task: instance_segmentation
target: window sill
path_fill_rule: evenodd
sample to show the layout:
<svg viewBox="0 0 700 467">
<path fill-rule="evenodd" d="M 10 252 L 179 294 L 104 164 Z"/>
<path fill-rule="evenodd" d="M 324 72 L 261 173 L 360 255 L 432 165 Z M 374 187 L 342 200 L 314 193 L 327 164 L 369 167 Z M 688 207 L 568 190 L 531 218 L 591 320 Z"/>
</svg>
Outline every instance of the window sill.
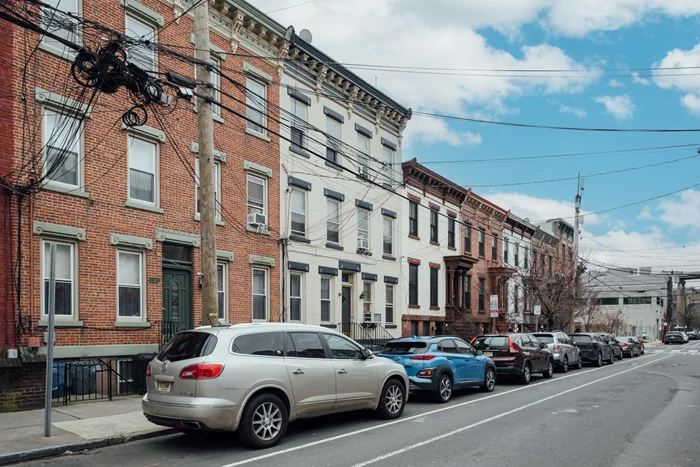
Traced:
<svg viewBox="0 0 700 467">
<path fill-rule="evenodd" d="M 246 230 L 249 232 L 258 234 L 262 235 L 271 236 L 271 232 L 266 226 L 266 228 L 262 230 L 258 230 L 257 228 L 253 227 L 249 224 L 246 225 Z M 220 225 L 223 225 L 223 221 L 222 224 Z"/>
<path fill-rule="evenodd" d="M 151 322 L 138 321 L 114 321 L 114 327 L 123 328 L 151 328 Z"/>
<path fill-rule="evenodd" d="M 226 224 L 220 219 L 216 219 L 215 221 L 216 225 L 220 226 L 224 226 Z M 193 218 L 194 221 L 201 222 L 201 216 L 198 212 L 198 214 L 195 214 L 195 216 Z"/>
<path fill-rule="evenodd" d="M 212 118 L 215 122 L 223 124 L 225 123 L 225 121 L 220 115 L 215 113 L 212 110 Z M 198 108 L 196 107 L 192 109 L 196 115 L 198 112 Z M 217 104 L 212 104 L 212 109 L 214 105 L 216 105 Z"/>
<path fill-rule="evenodd" d="M 335 324 L 321 323 L 320 326 L 326 328 L 334 329 L 337 328 L 337 325 Z"/>
<path fill-rule="evenodd" d="M 164 210 L 156 206 L 143 203 L 136 201 L 130 200 L 125 201 L 125 207 L 127 207 L 141 210 L 148 211 L 160 214 L 164 214 Z"/>
<path fill-rule="evenodd" d="M 265 141 L 269 143 L 271 141 L 269 137 L 267 135 L 257 132 L 246 127 L 245 132 L 247 134 L 255 137 Z"/>
<path fill-rule="evenodd" d="M 384 253 L 382 257 L 384 260 L 395 261 L 397 260 L 395 256 L 385 254 Z"/>
<path fill-rule="evenodd" d="M 410 234 L 409 233 L 408 238 L 420 241 L 420 237 L 417 236 L 412 234 Z"/>
<path fill-rule="evenodd" d="M 372 254 L 369 250 L 363 249 L 358 249 L 357 248 L 356 253 L 361 255 L 364 256 L 372 256 Z"/>
<path fill-rule="evenodd" d="M 334 162 L 330 161 L 325 161 L 325 165 L 334 169 L 341 172 L 344 171 L 344 167 Z"/>
<path fill-rule="evenodd" d="M 430 306 L 430 308 L 429 309 L 433 311 L 439 311 L 441 308 L 438 306 Z"/>
<path fill-rule="evenodd" d="M 326 248 L 334 249 L 340 251 L 344 251 L 344 247 L 336 243 L 330 242 L 328 242 L 325 244 Z"/>
<path fill-rule="evenodd" d="M 42 189 L 55 192 L 83 198 L 89 199 L 89 194 L 78 187 L 71 186 L 51 181 L 47 181 L 42 185 Z"/>
<path fill-rule="evenodd" d="M 440 243 L 436 241 L 431 240 L 430 243 L 431 245 L 436 246 L 440 246 Z"/>
<path fill-rule="evenodd" d="M 289 147 L 289 151 L 307 158 L 310 158 L 310 154 L 303 148 L 296 145 L 292 145 Z"/>
<path fill-rule="evenodd" d="M 311 240 L 305 237 L 304 237 L 297 235 L 291 234 L 293 235 L 289 235 L 289 240 L 302 243 L 309 244 L 311 243 Z"/>
<path fill-rule="evenodd" d="M 420 305 L 415 305 L 409 304 L 408 307 L 410 309 L 420 309 Z"/>
<path fill-rule="evenodd" d="M 394 324 L 388 324 L 384 326 L 385 328 L 390 329 L 397 329 L 398 327 L 398 325 Z"/>
<path fill-rule="evenodd" d="M 58 48 L 45 43 L 43 41 L 39 43 L 39 49 L 54 55 L 58 57 L 69 61 L 73 61 L 77 54 L 73 51 L 69 49 L 67 50 L 62 50 Z"/>
<path fill-rule="evenodd" d="M 456 247 L 452 246 L 448 246 L 448 249 L 452 251 L 456 251 L 457 250 Z"/>
<path fill-rule="evenodd" d="M 83 322 L 76 320 L 68 320 L 54 319 L 54 327 L 83 327 Z M 42 327 L 48 327 L 48 319 L 41 319 L 37 324 L 37 326 Z"/>
</svg>

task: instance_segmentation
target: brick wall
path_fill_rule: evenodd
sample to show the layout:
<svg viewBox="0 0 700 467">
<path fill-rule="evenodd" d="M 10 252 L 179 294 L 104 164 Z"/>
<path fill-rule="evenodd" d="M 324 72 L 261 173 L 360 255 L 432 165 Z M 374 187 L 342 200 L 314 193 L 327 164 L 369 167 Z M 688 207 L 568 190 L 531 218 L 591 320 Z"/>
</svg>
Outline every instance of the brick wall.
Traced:
<svg viewBox="0 0 700 467">
<path fill-rule="evenodd" d="M 45 387 L 45 363 L 25 363 L 19 366 L 0 367 L 0 413 L 13 411 L 38 409 L 44 407 Z"/>
</svg>

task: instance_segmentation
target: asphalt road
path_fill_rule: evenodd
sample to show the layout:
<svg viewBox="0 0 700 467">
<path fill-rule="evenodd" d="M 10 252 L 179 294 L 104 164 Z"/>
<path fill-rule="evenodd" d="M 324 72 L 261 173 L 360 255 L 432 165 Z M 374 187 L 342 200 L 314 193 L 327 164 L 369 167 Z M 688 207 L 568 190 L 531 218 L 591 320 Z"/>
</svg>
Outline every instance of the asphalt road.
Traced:
<svg viewBox="0 0 700 467">
<path fill-rule="evenodd" d="M 644 356 L 597 368 L 585 367 L 547 380 L 537 377 L 529 387 L 501 380 L 493 394 L 486 394 L 473 390 L 457 393 L 449 404 L 441 405 L 424 398 L 412 397 L 401 420 L 388 423 L 375 419 L 371 413 L 355 413 L 296 422 L 290 425 L 286 438 L 274 450 L 250 451 L 240 446 L 234 435 L 217 435 L 197 441 L 182 435 L 172 435 L 29 464 L 33 466 L 172 466 L 235 467 L 242 465 L 254 467 L 273 466 L 293 467 L 438 466 L 497 466 L 504 465 L 548 467 L 696 467 L 700 465 L 700 352 L 700 343 L 691 341 L 688 345 L 650 348 Z"/>
</svg>

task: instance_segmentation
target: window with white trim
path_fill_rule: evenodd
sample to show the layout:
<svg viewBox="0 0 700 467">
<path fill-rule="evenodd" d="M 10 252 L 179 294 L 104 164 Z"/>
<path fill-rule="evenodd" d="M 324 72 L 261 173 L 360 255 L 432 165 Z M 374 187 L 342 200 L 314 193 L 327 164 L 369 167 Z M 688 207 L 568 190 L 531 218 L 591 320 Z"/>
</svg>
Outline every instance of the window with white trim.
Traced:
<svg viewBox="0 0 700 467">
<path fill-rule="evenodd" d="M 362 134 L 358 132 L 357 135 L 357 147 L 358 151 L 357 160 L 358 164 L 357 168 L 359 176 L 368 177 L 369 175 L 369 162 L 370 146 L 370 142 L 369 138 Z"/>
<path fill-rule="evenodd" d="M 393 255 L 393 224 L 394 220 L 390 217 L 385 216 L 383 219 L 383 254 L 389 255 Z"/>
<path fill-rule="evenodd" d="M 266 128 L 267 122 L 266 114 L 266 110 L 267 89 L 265 85 L 250 77 L 246 78 L 246 117 L 253 121 L 247 121 L 246 125 L 248 129 L 265 136 L 267 132 Z"/>
<path fill-rule="evenodd" d="M 224 263 L 217 263 L 217 301 L 218 321 L 224 323 L 229 322 L 228 315 L 228 284 L 227 265 Z"/>
<path fill-rule="evenodd" d="M 327 241 L 333 243 L 340 244 L 340 202 L 331 199 L 327 199 Z"/>
<path fill-rule="evenodd" d="M 306 192 L 300 189 L 292 188 L 291 193 L 291 201 L 290 206 L 291 216 L 291 233 L 296 236 L 306 237 Z"/>
<path fill-rule="evenodd" d="M 142 44 L 129 47 L 127 54 L 127 59 L 134 64 L 145 71 L 157 71 L 156 54 L 152 48 Z M 154 42 L 156 39 L 156 29 L 154 25 L 147 23 L 135 18 L 127 13 L 125 21 L 125 35 L 138 41 L 145 39 Z"/>
<path fill-rule="evenodd" d="M 290 111 L 292 115 L 291 136 L 292 144 L 299 148 L 305 148 L 307 143 L 306 139 L 307 139 L 306 131 L 307 125 L 307 105 L 298 100 L 293 97 L 290 97 Z"/>
<path fill-rule="evenodd" d="M 129 193 L 128 198 L 132 200 L 153 205 L 158 205 L 157 155 L 158 149 L 157 144 L 130 136 L 128 137 L 128 160 L 129 168 L 128 177 Z"/>
<path fill-rule="evenodd" d="M 143 253 L 134 251 L 118 250 L 117 253 L 118 258 L 117 265 L 118 289 L 117 305 L 118 311 L 118 319 L 142 319 L 144 297 L 143 276 Z"/>
<path fill-rule="evenodd" d="M 332 278 L 327 276 L 322 276 L 321 279 L 321 321 L 326 323 L 331 322 L 332 318 Z"/>
<path fill-rule="evenodd" d="M 267 198 L 266 179 L 249 174 L 247 177 L 247 214 L 260 214 L 266 217 L 267 205 Z"/>
<path fill-rule="evenodd" d="M 215 195 L 215 216 L 216 220 L 221 220 L 221 174 L 220 165 L 217 161 L 214 165 Z M 195 161 L 196 187 L 196 214 L 200 215 L 200 161 L 198 157 Z"/>
<path fill-rule="evenodd" d="M 363 290 L 362 295 L 364 319 L 365 322 L 372 321 L 373 305 L 372 294 L 373 296 L 373 282 L 369 281 L 365 281 L 363 284 Z"/>
<path fill-rule="evenodd" d="M 385 319 L 386 323 L 394 323 L 394 284 L 385 284 Z"/>
<path fill-rule="evenodd" d="M 64 13 L 72 13 L 76 15 L 81 15 L 80 6 L 80 0 L 45 0 L 44 3 L 49 6 L 58 9 L 46 8 L 42 9 L 41 25 L 44 29 L 53 34 L 66 40 L 81 45 L 81 30 L 80 25 L 74 18 Z M 73 51 L 57 40 L 43 35 L 41 39 L 42 44 L 49 47 L 62 55 Z"/>
<path fill-rule="evenodd" d="M 55 269 L 55 300 L 54 313 L 57 318 L 69 318 L 74 316 L 77 310 L 76 303 L 76 291 L 75 280 L 76 276 L 75 261 L 75 253 L 76 245 L 71 242 L 66 242 L 50 240 L 44 240 L 42 243 L 42 275 L 43 279 L 42 294 L 42 316 L 47 316 L 49 297 L 50 275 L 50 250 L 51 244 L 56 244 Z"/>
<path fill-rule="evenodd" d="M 210 89 L 212 102 L 211 108 L 213 115 L 220 116 L 221 106 L 216 104 L 220 102 L 220 74 L 212 70 L 210 73 L 210 81 L 212 85 Z M 213 68 L 220 69 L 220 60 L 211 55 L 210 56 L 210 60 L 213 64 Z M 194 96 L 195 109 L 198 109 L 198 97 Z M 195 79 L 197 75 L 196 72 L 199 65 L 195 65 Z"/>
<path fill-rule="evenodd" d="M 327 124 L 326 128 L 327 138 L 326 158 L 331 162 L 338 164 L 340 163 L 338 154 L 340 150 L 341 132 L 341 127 L 339 122 L 331 118 L 326 119 Z"/>
<path fill-rule="evenodd" d="M 394 176 L 393 171 L 394 151 L 386 146 L 383 146 L 382 161 L 382 171 L 385 184 L 391 186 L 393 183 Z"/>
<path fill-rule="evenodd" d="M 303 276 L 299 273 L 290 273 L 290 321 L 301 321 L 302 319 L 303 282 Z"/>
<path fill-rule="evenodd" d="M 79 119 L 47 109 L 44 114 L 43 136 L 44 156 L 43 173 L 47 180 L 70 187 L 79 187 L 82 181 L 83 149 L 81 134 L 81 123 Z"/>
<path fill-rule="evenodd" d="M 253 311 L 252 309 L 253 320 L 258 321 L 263 321 L 268 319 L 268 298 L 269 294 L 268 269 L 262 268 L 253 268 L 252 273 L 252 287 Z"/>
<path fill-rule="evenodd" d="M 358 209 L 358 224 L 357 228 L 358 238 L 358 249 L 368 250 L 370 249 L 369 234 L 369 211 L 365 209 Z"/>
</svg>

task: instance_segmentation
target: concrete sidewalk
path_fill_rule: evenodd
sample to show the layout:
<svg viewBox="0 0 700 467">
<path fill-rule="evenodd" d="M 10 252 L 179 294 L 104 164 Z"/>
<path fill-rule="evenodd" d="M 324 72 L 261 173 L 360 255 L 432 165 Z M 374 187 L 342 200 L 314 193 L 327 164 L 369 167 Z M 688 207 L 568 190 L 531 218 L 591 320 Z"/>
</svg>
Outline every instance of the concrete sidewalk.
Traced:
<svg viewBox="0 0 700 467">
<path fill-rule="evenodd" d="M 141 396 L 137 396 L 110 401 L 99 401 L 78 403 L 65 406 L 54 406 L 52 413 L 52 438 L 44 438 L 44 410 L 4 413 L 0 413 L 0 466 L 23 461 L 59 455 L 69 451 L 74 452 L 115 444 L 173 433 L 174 430 L 157 426 L 149 422 L 141 413 Z"/>
</svg>

